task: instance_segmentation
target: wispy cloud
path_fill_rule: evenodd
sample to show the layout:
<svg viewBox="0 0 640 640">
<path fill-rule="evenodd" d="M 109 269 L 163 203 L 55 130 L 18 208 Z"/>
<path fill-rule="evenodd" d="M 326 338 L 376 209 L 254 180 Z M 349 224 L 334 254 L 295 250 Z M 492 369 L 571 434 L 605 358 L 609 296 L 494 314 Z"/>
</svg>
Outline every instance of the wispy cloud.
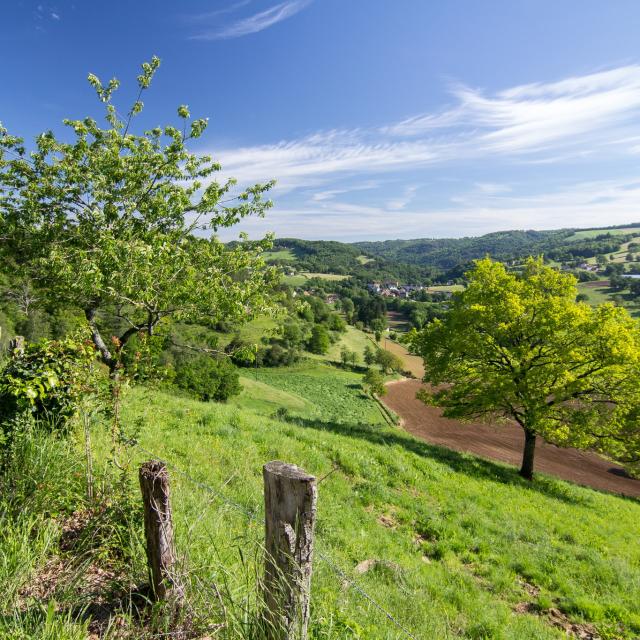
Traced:
<svg viewBox="0 0 640 640">
<path fill-rule="evenodd" d="M 503 153 L 518 152 L 534 152 L 552 147 L 560 143 L 581 143 L 601 139 L 605 129 L 610 133 L 613 127 L 619 127 L 637 117 L 640 110 L 640 65 L 630 65 L 606 71 L 568 78 L 557 82 L 521 85 L 493 94 L 462 86 L 453 87 L 452 93 L 458 104 L 438 114 L 424 114 L 407 119 L 384 129 L 387 134 L 409 137 L 422 136 L 435 130 L 456 127 L 479 130 L 473 141 L 482 148 Z"/>
<path fill-rule="evenodd" d="M 201 40 L 211 40 L 236 38 L 262 31 L 296 14 L 310 4 L 312 0 L 287 0 L 258 13 L 251 15 L 219 28 L 208 29 L 200 33 L 191 36 L 190 39 Z M 248 4 L 242 1 L 233 6 L 233 10 L 237 9 Z M 208 18 L 218 15 L 225 10 L 209 13 Z"/>
<path fill-rule="evenodd" d="M 328 200 L 332 200 L 337 196 L 355 192 L 369 190 L 377 188 L 380 184 L 376 181 L 371 180 L 362 183 L 351 185 L 347 188 L 334 189 L 317 191 L 313 194 L 311 200 L 314 202 L 320 202 Z"/>
<path fill-rule="evenodd" d="M 399 211 L 405 209 L 409 203 L 410 204 L 413 199 L 418 188 L 416 185 L 412 185 L 405 188 L 403 193 L 400 197 L 389 200 L 386 204 L 387 209 L 394 211 Z"/>
<path fill-rule="evenodd" d="M 268 231 L 275 231 L 278 235 L 322 239 L 360 240 L 386 238 L 453 237 L 482 234 L 507 229 L 548 229 L 562 227 L 585 227 L 601 225 L 604 221 L 610 225 L 627 223 L 640 220 L 640 176 L 621 180 L 566 184 L 563 188 L 540 194 L 480 198 L 471 195 L 466 199 L 461 197 L 454 208 L 436 207 L 416 207 L 395 212 L 383 207 L 360 205 L 335 201 L 318 203 L 314 206 L 274 209 L 266 219 L 248 219 L 242 222 L 242 229 L 257 237 Z M 226 232 L 228 239 L 238 232 L 234 230 Z"/>
<path fill-rule="evenodd" d="M 510 186 L 504 184 L 492 183 L 476 183 L 475 186 L 481 193 L 489 195 L 494 195 L 506 193 L 510 192 L 512 190 Z"/>
<path fill-rule="evenodd" d="M 421 115 L 370 130 L 359 129 L 322 131 L 300 138 L 263 145 L 223 150 L 217 154 L 228 172 L 243 181 L 258 181 L 270 177 L 277 177 L 281 192 L 301 187 L 318 186 L 339 175 L 366 173 L 372 175 L 416 169 L 453 162 L 457 163 L 485 158 L 493 160 L 506 157 L 529 163 L 557 163 L 584 158 L 594 154 L 638 154 L 640 127 L 640 65 L 631 65 L 612 70 L 574 77 L 552 83 L 520 85 L 492 94 L 457 86 L 452 91 L 459 103 L 440 113 Z M 495 185 L 485 187 L 495 191 Z"/>
</svg>

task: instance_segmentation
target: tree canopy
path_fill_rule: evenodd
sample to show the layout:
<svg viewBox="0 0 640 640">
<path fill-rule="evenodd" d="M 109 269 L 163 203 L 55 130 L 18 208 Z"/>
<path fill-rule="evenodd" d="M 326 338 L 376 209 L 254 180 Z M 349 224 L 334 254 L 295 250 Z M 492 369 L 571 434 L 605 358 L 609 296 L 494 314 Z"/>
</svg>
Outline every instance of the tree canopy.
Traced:
<svg viewBox="0 0 640 640">
<path fill-rule="evenodd" d="M 638 385 L 640 358 L 640 332 L 636 323 L 624 309 L 606 303 L 595 309 L 576 301 L 576 279 L 544 265 L 541 259 L 530 258 L 521 274 L 508 272 L 503 264 L 486 259 L 479 260 L 467 275 L 468 288 L 454 295 L 451 308 L 444 318 L 435 320 L 420 332 L 414 332 L 411 341 L 412 349 L 424 358 L 425 380 L 436 386 L 422 394 L 423 400 L 444 407 L 444 416 L 462 419 L 512 419 L 523 428 L 526 437 L 520 474 L 530 480 L 533 472 L 536 435 L 558 445 L 603 448 L 607 442 L 628 442 L 631 397 Z"/>
<path fill-rule="evenodd" d="M 261 255 L 271 244 L 271 237 L 254 243 L 241 234 L 240 242 L 227 246 L 215 236 L 201 237 L 233 225 L 248 215 L 262 216 L 272 203 L 263 197 L 273 183 L 267 182 L 236 193 L 234 180 L 217 181 L 214 176 L 222 167 L 209 156 L 191 153 L 186 146 L 201 137 L 207 126 L 207 119 L 192 119 L 186 105 L 177 107 L 179 126 L 156 127 L 134 134 L 135 119 L 143 110 L 142 94 L 148 90 L 160 62 L 155 56 L 138 75 L 138 97 L 124 117 L 112 102 L 119 83 L 115 78 L 104 84 L 93 73 L 87 78 L 107 111 L 105 128 L 92 118 L 63 121 L 70 132 L 63 141 L 50 130 L 39 135 L 30 151 L 21 139 L 0 126 L 0 232 L 3 250 L 52 302 L 82 309 L 103 362 L 113 369 L 117 365 L 117 351 L 136 333 L 152 334 L 157 325 L 168 316 L 190 321 L 224 319 L 241 322 L 270 307 L 269 291 L 278 280 L 278 269 L 267 265 Z M 117 336 L 111 340 L 103 334 L 109 317 Z"/>
</svg>

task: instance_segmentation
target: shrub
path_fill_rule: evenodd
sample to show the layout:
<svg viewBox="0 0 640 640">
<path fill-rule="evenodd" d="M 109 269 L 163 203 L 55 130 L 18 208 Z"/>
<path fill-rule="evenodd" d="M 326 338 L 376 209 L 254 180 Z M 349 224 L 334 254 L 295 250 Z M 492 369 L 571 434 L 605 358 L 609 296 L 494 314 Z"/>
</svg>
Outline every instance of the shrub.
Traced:
<svg viewBox="0 0 640 640">
<path fill-rule="evenodd" d="M 330 338 L 327 329 L 322 325 L 315 324 L 313 328 L 311 336 L 308 343 L 308 350 L 312 353 L 323 355 L 328 351 L 330 344 Z"/>
<path fill-rule="evenodd" d="M 84 394 L 95 389 L 97 369 L 95 365 L 96 352 L 91 342 L 75 336 L 62 340 L 43 340 L 37 343 L 27 344 L 24 350 L 13 350 L 0 373 L 0 414 L 5 437 L 12 425 L 26 417 L 34 419 L 54 429 L 63 429 L 69 418 L 75 413 Z"/>
<path fill-rule="evenodd" d="M 261 351 L 259 355 L 259 364 L 268 367 L 290 366 L 300 359 L 300 352 L 293 348 L 286 348 L 277 342 L 275 342 L 267 348 Z"/>
<path fill-rule="evenodd" d="M 380 372 L 374 369 L 368 369 L 363 378 L 363 386 L 366 391 L 373 395 L 382 396 L 386 394 L 386 388 L 384 384 L 384 379 Z"/>
<path fill-rule="evenodd" d="M 239 334 L 235 334 L 232 339 L 225 348 L 225 352 L 236 366 L 241 367 L 251 367 L 255 365 L 256 361 L 256 347 L 248 341 L 242 338 Z"/>
<path fill-rule="evenodd" d="M 228 359 L 215 359 L 205 355 L 199 355 L 182 361 L 176 365 L 176 371 L 175 384 L 180 388 L 190 393 L 200 400 L 224 402 L 242 390 L 237 369 Z"/>
<path fill-rule="evenodd" d="M 384 349 L 379 349 L 376 354 L 375 362 L 380 365 L 384 373 L 387 373 L 392 371 L 401 372 L 403 368 L 403 362 L 398 356 Z"/>
</svg>

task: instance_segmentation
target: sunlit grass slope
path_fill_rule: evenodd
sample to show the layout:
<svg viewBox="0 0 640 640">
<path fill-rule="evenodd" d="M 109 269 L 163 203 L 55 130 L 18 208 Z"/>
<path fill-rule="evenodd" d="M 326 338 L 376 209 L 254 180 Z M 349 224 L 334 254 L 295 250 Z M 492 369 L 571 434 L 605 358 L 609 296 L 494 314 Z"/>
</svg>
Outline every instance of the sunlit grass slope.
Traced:
<svg viewBox="0 0 640 640">
<path fill-rule="evenodd" d="M 262 464 L 275 458 L 298 464 L 323 479 L 319 486 L 317 546 L 420 638 L 451 638 L 542 639 L 566 637 L 563 631 L 551 625 L 545 611 L 557 607 L 575 623 L 594 623 L 603 638 L 633 638 L 640 634 L 640 548 L 637 543 L 640 504 L 540 476 L 531 485 L 519 479 L 512 468 L 431 446 L 385 424 L 375 405 L 360 393 L 357 374 L 310 362 L 291 369 L 258 370 L 256 381 L 248 373 L 244 395 L 229 405 L 205 404 L 143 389 L 132 389 L 126 401 L 124 420 L 139 427 L 141 444 L 222 494 L 253 517 L 197 487 L 175 471 L 172 476 L 178 548 L 188 553 L 188 564 L 207 580 L 222 584 L 237 602 L 248 602 L 258 563 L 262 536 Z M 312 638 L 390 639 L 406 637 L 317 557 L 313 579 Z M 353 569 L 364 560 L 383 561 L 361 575 Z M 287 410 L 272 418 L 279 406 Z"/>
</svg>

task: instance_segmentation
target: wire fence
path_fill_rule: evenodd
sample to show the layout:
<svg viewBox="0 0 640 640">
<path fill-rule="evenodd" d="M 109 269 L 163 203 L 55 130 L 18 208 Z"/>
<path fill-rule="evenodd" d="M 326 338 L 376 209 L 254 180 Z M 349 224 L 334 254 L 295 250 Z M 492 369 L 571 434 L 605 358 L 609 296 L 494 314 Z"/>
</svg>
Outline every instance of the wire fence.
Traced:
<svg viewBox="0 0 640 640">
<path fill-rule="evenodd" d="M 351 588 L 364 600 L 374 608 L 405 637 L 414 640 L 421 640 L 408 627 L 382 605 L 360 584 L 352 577 L 327 553 L 318 549 L 317 544 L 314 553 L 330 570 L 336 577 L 340 579 L 342 584 Z M 256 521 L 261 514 L 260 510 L 251 510 L 226 496 L 218 489 L 197 479 L 165 458 L 144 447 L 138 441 L 132 441 L 133 446 L 150 458 L 163 462 L 167 468 L 203 491 L 247 517 L 251 521 Z M 321 479 L 318 484 L 332 473 L 331 472 Z M 172 637 L 169 632 L 164 637 Z"/>
</svg>

